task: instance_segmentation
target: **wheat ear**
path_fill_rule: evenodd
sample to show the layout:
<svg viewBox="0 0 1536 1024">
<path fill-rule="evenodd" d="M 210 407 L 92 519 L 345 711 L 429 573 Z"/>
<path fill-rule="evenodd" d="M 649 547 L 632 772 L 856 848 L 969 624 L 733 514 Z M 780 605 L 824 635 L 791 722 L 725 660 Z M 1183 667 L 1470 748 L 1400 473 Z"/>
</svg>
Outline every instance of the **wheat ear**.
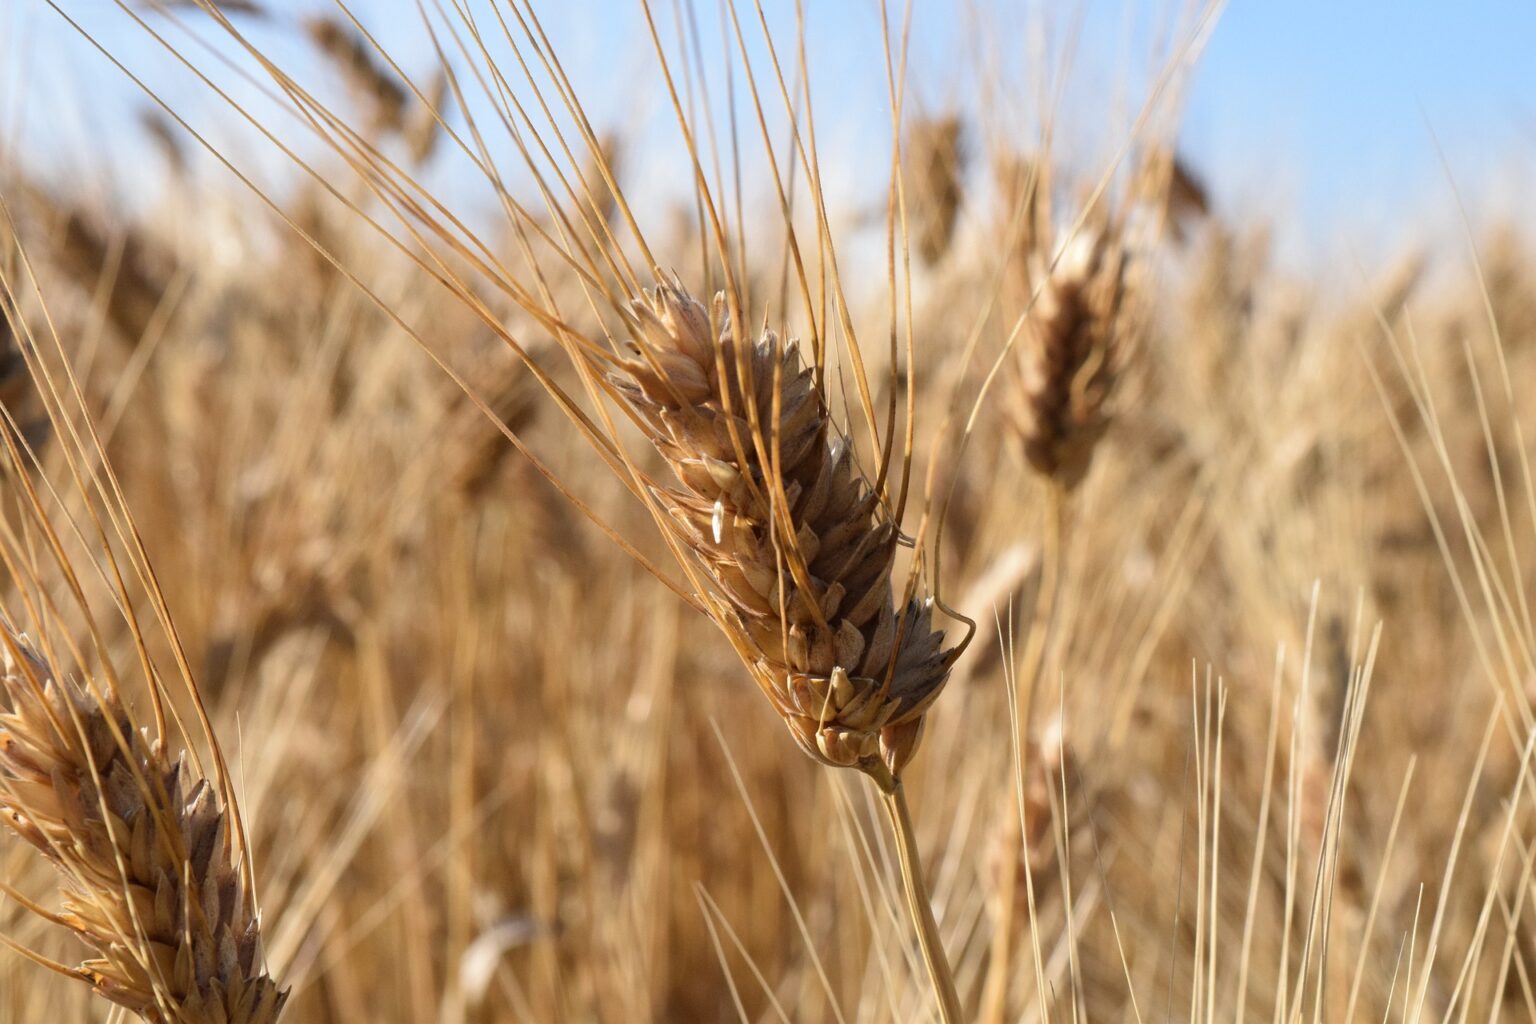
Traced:
<svg viewBox="0 0 1536 1024">
<path fill-rule="evenodd" d="M 919 120 L 913 125 L 909 147 L 907 175 L 911 178 L 916 199 L 914 229 L 917 250 L 924 263 L 931 266 L 937 264 L 951 247 L 963 196 L 963 182 L 966 158 L 961 120 L 957 115 Z"/>
<path fill-rule="evenodd" d="M 258 921 L 249 879 L 216 789 L 181 758 L 171 761 L 164 744 L 136 726 L 114 695 L 61 676 L 23 638 L 3 632 L 3 708 L 0 718 L 0 816 L 16 834 L 51 859 L 63 877 L 63 911 L 39 913 L 72 932 L 97 954 L 68 972 L 91 984 L 97 993 L 153 1024 L 269 1024 L 276 1021 L 287 996 L 264 971 Z"/>
<path fill-rule="evenodd" d="M 765 330 L 754 344 L 738 344 L 720 298 L 712 315 L 677 284 L 664 281 L 634 304 L 636 354 L 615 384 L 638 414 L 653 443 L 672 468 L 680 486 L 656 491 L 669 531 L 695 556 L 715 586 L 708 605 L 802 748 L 827 765 L 861 768 L 889 789 L 917 747 L 925 712 L 942 689 L 954 658 L 933 624 L 931 603 L 914 597 L 898 606 L 890 577 L 899 533 L 856 466 L 852 449 L 835 431 L 814 373 L 801 365 L 797 347 Z"/>
<path fill-rule="evenodd" d="M 1070 492 L 1085 476 L 1096 445 L 1107 429 L 1109 419 L 1107 403 L 1118 372 L 1122 354 L 1116 326 L 1123 293 L 1125 260 L 1122 248 L 1107 244 L 1105 237 L 1079 233 L 1070 241 L 1044 283 L 1027 320 L 1019 368 L 1022 397 L 1015 420 L 1028 462 L 1042 475 Z"/>
</svg>

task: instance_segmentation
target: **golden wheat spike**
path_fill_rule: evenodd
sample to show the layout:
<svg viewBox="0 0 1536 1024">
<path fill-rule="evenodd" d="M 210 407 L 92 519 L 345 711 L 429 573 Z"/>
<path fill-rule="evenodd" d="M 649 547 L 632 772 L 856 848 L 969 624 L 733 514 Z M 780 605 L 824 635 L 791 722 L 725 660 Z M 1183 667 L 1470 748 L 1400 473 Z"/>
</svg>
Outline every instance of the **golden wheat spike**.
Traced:
<svg viewBox="0 0 1536 1024">
<path fill-rule="evenodd" d="M 913 125 L 908 152 L 908 174 L 912 181 L 916 198 L 914 227 L 918 253 L 926 264 L 933 265 L 941 259 L 951 246 L 963 196 L 962 177 L 966 166 L 962 122 L 957 115 L 920 120 Z"/>
<path fill-rule="evenodd" d="M 890 577 L 898 533 L 833 427 L 814 373 L 801 365 L 798 349 L 766 330 L 755 344 L 740 344 L 719 299 L 712 314 L 677 283 L 661 282 L 633 305 L 638 353 L 616 382 L 681 485 L 658 495 L 669 515 L 667 525 L 708 571 L 721 600 L 712 604 L 728 633 L 745 640 L 749 667 L 802 747 L 813 757 L 831 765 L 860 768 L 881 778 L 898 775 L 916 749 L 924 713 L 943 687 L 954 656 L 932 624 L 931 605 L 916 598 L 897 604 Z"/>
<path fill-rule="evenodd" d="M 55 863 L 62 877 L 63 910 L 49 917 L 70 930 L 97 954 L 73 970 L 98 993 L 152 1024 L 272 1024 L 287 998 L 263 967 L 259 925 L 243 863 L 215 787 L 181 759 L 171 760 L 163 743 L 140 730 L 112 695 L 60 675 L 23 637 L 5 633 L 0 656 L 4 709 L 0 714 L 0 816 L 15 833 Z"/>
</svg>

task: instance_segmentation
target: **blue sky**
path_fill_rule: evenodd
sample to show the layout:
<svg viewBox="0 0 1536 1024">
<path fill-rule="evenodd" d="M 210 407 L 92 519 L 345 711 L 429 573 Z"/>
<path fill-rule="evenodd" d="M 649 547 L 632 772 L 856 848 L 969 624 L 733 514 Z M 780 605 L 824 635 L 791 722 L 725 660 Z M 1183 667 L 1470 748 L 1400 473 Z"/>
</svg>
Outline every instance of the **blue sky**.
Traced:
<svg viewBox="0 0 1536 1024">
<path fill-rule="evenodd" d="M 1480 194 L 1523 165 L 1536 147 L 1536 4 L 1528 0 L 1478 0 L 1464 3 L 1238 0 L 1227 9 L 1200 67 L 1183 133 L 1202 165 L 1257 199 L 1271 175 L 1284 200 L 1296 200 L 1312 227 L 1359 218 L 1378 220 L 1404 207 L 1444 204 L 1449 198 L 1433 139 L 1441 140 L 1456 182 L 1474 206 Z M 1528 205 L 1529 195 L 1505 198 Z"/>
<path fill-rule="evenodd" d="M 1336 235 L 1379 232 L 1451 206 L 1431 134 L 1443 142 L 1455 178 L 1472 203 L 1530 207 L 1518 185 L 1536 143 L 1536 0 L 1483 0 L 1469 3 L 1299 0 L 1234 0 L 1223 13 L 1190 85 L 1180 134 L 1182 146 L 1225 204 L 1264 211 L 1308 244 L 1332 244 Z M 86 164 L 106 151 L 99 140 L 123 126 L 140 99 L 130 85 L 81 44 L 41 0 L 13 0 L 0 15 L 0 110 L 10 125 L 18 102 L 27 108 L 28 131 L 56 137 L 65 164 Z M 811 21 L 810 56 L 829 160 L 859 165 L 887 119 L 877 0 L 805 0 Z M 1025 4 L 1011 0 L 915 0 L 914 101 L 935 109 L 976 94 L 979 69 L 991 63 L 1015 79 L 1015 99 L 1029 92 Z M 597 118 L 666 118 L 647 79 L 649 44 L 631 0 L 549 0 L 536 4 Z M 1061 109 L 1064 119 L 1094 120 L 1110 109 L 1126 119 L 1128 81 L 1144 78 L 1170 5 L 1089 0 L 1085 5 L 1047 3 L 1058 46 L 1081 16 L 1074 68 Z M 63 8 L 93 28 L 104 43 L 211 129 L 227 128 L 228 117 L 189 86 L 189 79 L 104 0 L 58 0 Z M 431 57 L 410 0 L 357 0 L 355 6 L 408 67 L 424 68 Z M 702 0 L 700 30 L 717 64 L 720 41 L 711 2 Z M 792 3 L 769 2 L 778 39 L 792 38 Z M 270 0 L 288 11 L 323 9 L 327 0 Z M 282 40 L 282 28 L 264 39 Z"/>
</svg>

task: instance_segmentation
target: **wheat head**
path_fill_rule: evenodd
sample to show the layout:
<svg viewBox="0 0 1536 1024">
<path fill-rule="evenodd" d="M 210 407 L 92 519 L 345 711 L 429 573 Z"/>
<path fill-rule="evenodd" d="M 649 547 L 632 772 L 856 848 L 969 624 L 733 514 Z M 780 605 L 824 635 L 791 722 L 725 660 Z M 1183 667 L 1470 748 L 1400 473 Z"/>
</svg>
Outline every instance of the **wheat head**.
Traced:
<svg viewBox="0 0 1536 1024">
<path fill-rule="evenodd" d="M 797 345 L 765 329 L 755 344 L 739 344 L 722 298 L 717 297 L 712 313 L 674 281 L 662 280 L 632 304 L 636 353 L 615 383 L 675 475 L 678 487 L 657 489 L 669 531 L 702 564 L 717 592 L 707 603 L 795 738 L 813 758 L 833 766 L 858 767 L 888 784 L 914 755 L 926 711 L 943 687 L 954 657 L 933 625 L 931 602 L 911 596 L 898 603 L 891 577 L 899 531 L 855 464 L 852 448 L 837 435 L 814 371 L 802 365 Z"/>
<path fill-rule="evenodd" d="M 1013 415 L 1026 457 L 1036 471 L 1070 491 L 1086 474 L 1095 447 L 1109 425 L 1108 399 L 1118 373 L 1123 346 L 1117 322 L 1123 295 L 1125 258 L 1122 249 L 1109 243 L 1105 235 L 1078 234 L 1069 242 L 1052 272 L 1046 277 L 1027 321 L 1018 369 L 1022 395 Z"/>
<path fill-rule="evenodd" d="M 39 913 L 71 931 L 97 954 L 68 972 L 90 983 L 101 996 L 156 1024 L 269 1024 L 276 1021 L 287 997 L 263 968 L 259 924 L 248 878 L 216 789 L 181 757 L 172 762 L 163 743 L 136 727 L 116 698 L 59 675 L 23 638 L 5 633 L 0 661 L 4 708 L 0 715 L 0 816 L 15 833 L 53 861 L 63 877 L 63 910 Z"/>
<path fill-rule="evenodd" d="M 912 129 L 907 172 L 912 180 L 916 199 L 914 229 L 917 250 L 924 263 L 931 265 L 938 263 L 951 246 L 962 200 L 965 157 L 962 124 L 959 116 L 948 116 L 919 120 Z"/>
</svg>

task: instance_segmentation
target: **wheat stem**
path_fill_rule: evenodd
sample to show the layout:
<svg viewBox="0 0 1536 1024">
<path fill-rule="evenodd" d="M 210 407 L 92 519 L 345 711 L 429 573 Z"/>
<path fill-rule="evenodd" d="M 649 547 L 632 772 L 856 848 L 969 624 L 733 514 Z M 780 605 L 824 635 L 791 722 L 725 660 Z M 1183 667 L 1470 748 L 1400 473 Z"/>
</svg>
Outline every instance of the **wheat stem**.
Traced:
<svg viewBox="0 0 1536 1024">
<path fill-rule="evenodd" d="M 1047 516 L 1040 583 L 1034 616 L 1019 679 L 1023 684 L 1019 692 L 1021 699 L 1017 724 L 1026 739 L 1031 732 L 1030 724 L 1052 634 L 1064 574 L 1062 570 L 1065 559 L 1065 509 L 1067 493 L 1064 487 L 1053 480 L 1048 483 Z"/>
<path fill-rule="evenodd" d="M 1065 489 L 1053 479 L 1048 482 L 1047 518 L 1040 579 L 1033 617 L 1019 676 L 1015 724 L 1018 734 L 1017 750 L 1025 751 L 1031 731 L 1030 722 L 1059 597 L 1063 560 Z M 984 1024 L 1002 1024 L 1006 1010 L 1016 894 L 1017 872 L 1011 868 L 1024 853 L 1024 824 L 1021 819 L 1018 831 L 1007 831 L 1002 863 L 1009 866 L 1003 874 L 999 893 L 992 948 L 979 1019 Z"/>
<path fill-rule="evenodd" d="M 899 859 L 909 911 L 917 932 L 923 957 L 938 1000 L 941 1020 L 946 1024 L 960 1024 L 962 1018 L 960 1004 L 951 970 L 931 907 L 915 837 L 915 833 L 902 782 L 899 777 L 892 779 L 889 789 L 881 785 L 883 801 L 890 817 L 893 832 L 898 842 Z"/>
</svg>

